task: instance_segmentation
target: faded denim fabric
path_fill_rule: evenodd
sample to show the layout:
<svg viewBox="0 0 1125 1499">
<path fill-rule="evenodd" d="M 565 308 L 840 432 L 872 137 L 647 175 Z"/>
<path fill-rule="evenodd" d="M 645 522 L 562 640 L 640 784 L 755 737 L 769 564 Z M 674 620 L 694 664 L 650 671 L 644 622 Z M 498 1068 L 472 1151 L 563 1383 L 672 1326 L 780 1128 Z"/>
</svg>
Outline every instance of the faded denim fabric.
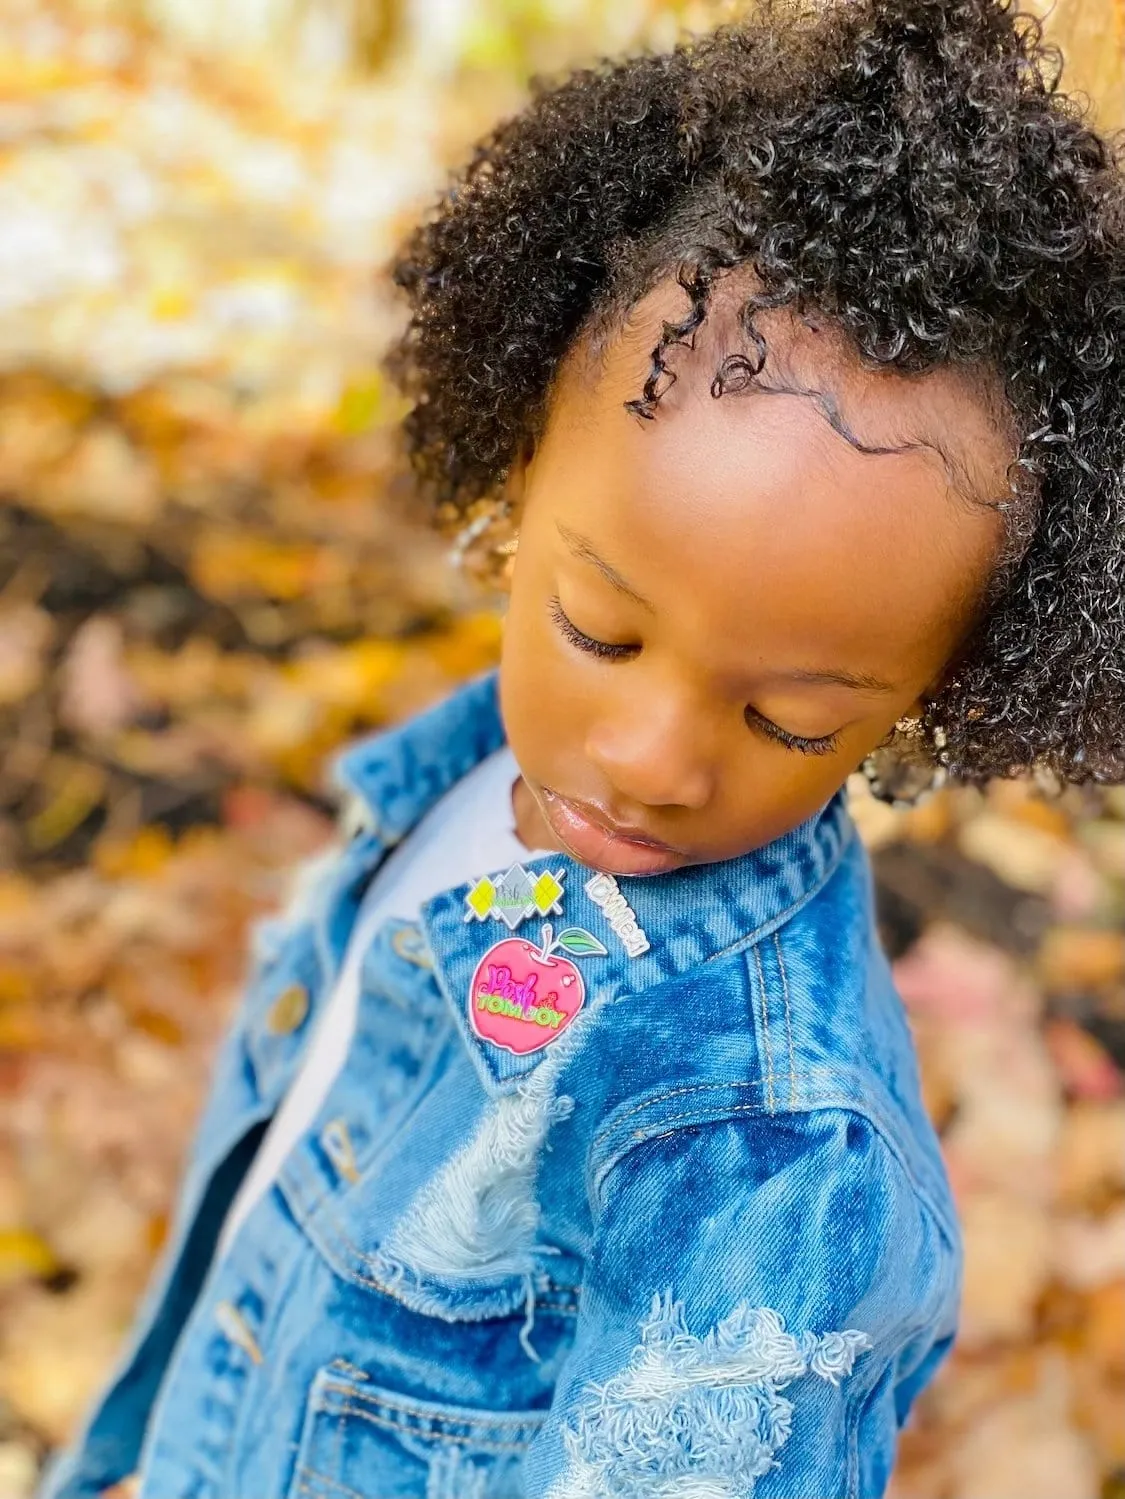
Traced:
<svg viewBox="0 0 1125 1499">
<path fill-rule="evenodd" d="M 824 1499 L 884 1494 L 900 1425 L 953 1339 L 962 1273 L 957 1223 L 936 1140 L 923 1109 L 910 1034 L 874 924 L 870 866 L 840 792 L 798 829 L 736 860 L 619 884 L 650 944 L 634 958 L 584 887 L 591 873 L 560 854 L 524 861 L 530 872 L 565 869 L 562 924 L 585 927 L 608 951 L 582 960 L 586 1006 L 552 1044 L 521 1057 L 476 1035 L 466 1009 L 475 966 L 506 929 L 466 917 L 464 884 L 426 903 L 420 925 L 388 920 L 366 956 L 356 1036 L 322 1110 L 219 1264 L 209 1262 L 222 1216 L 289 1081 L 339 967 L 363 891 L 382 857 L 461 776 L 504 741 L 492 675 L 396 731 L 357 744 L 337 762 L 338 783 L 352 797 L 352 835 L 309 869 L 289 910 L 258 928 L 249 990 L 221 1052 L 166 1248 L 119 1366 L 77 1441 L 51 1465 L 42 1499 L 83 1499 L 135 1471 L 141 1499 Z M 310 1007 L 295 1029 L 272 1024 L 278 998 L 298 986 Z"/>
</svg>

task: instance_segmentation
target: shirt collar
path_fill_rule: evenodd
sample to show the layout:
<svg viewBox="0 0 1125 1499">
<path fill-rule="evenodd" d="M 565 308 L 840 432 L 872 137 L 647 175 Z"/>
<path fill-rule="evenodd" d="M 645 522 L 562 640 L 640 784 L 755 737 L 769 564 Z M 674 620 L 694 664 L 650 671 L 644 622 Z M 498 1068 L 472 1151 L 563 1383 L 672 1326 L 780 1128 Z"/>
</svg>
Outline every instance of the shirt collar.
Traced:
<svg viewBox="0 0 1125 1499">
<path fill-rule="evenodd" d="M 726 953 L 752 944 L 787 921 L 830 878 L 855 834 L 843 786 L 822 807 L 794 829 L 740 857 L 648 878 L 620 878 L 616 884 L 648 943 L 647 949 L 632 958 L 600 901 L 587 888 L 594 872 L 559 852 L 525 859 L 520 864 L 533 881 L 541 874 L 555 875 L 562 886 L 561 911 L 537 912 L 513 930 L 490 914 L 478 920 L 465 903 L 470 887 L 462 882 L 422 905 L 422 921 L 438 979 L 479 1068 L 493 1086 L 513 1083 L 535 1066 L 549 1047 L 520 1056 L 479 1038 L 467 1020 L 467 1002 L 474 973 L 489 949 L 511 935 L 538 943 L 543 925 L 583 929 L 605 947 L 606 954 L 577 959 L 587 990 L 610 1000 L 662 983 Z M 370 829 L 384 846 L 399 841 L 432 805 L 476 764 L 505 743 L 495 671 L 464 686 L 449 699 L 392 732 L 361 742 L 335 762 L 337 784 L 357 797 L 370 818 Z"/>
</svg>

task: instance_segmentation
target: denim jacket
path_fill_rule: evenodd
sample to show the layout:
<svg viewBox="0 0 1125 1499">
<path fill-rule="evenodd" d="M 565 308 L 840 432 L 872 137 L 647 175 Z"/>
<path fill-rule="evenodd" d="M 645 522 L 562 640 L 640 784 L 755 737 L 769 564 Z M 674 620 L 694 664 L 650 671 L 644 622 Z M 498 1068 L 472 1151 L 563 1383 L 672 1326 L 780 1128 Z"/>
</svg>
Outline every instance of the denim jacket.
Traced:
<svg viewBox="0 0 1125 1499">
<path fill-rule="evenodd" d="M 419 924 L 388 919 L 364 959 L 358 1019 L 345 1063 L 314 1122 L 220 1260 L 212 1256 L 220 1221 L 289 1082 L 339 968 L 363 891 L 382 858 L 457 779 L 505 741 L 491 674 L 404 726 L 350 747 L 335 769 L 358 814 L 282 916 L 258 926 L 248 991 L 223 1046 L 181 1189 L 171 1234 L 117 1369 L 77 1439 L 47 1470 L 42 1499 L 85 1499 L 130 1474 L 142 1499 L 760 1499 L 841 1499 L 884 1494 L 901 1424 L 953 1339 L 962 1272 L 956 1219 L 935 1136 L 923 1108 L 910 1034 L 874 924 L 871 871 L 841 791 L 798 828 L 737 860 L 609 883 L 558 853 L 525 861 L 531 883 L 548 874 L 538 912 L 520 930 L 470 909 L 464 884 L 425 903 Z M 567 940 L 553 978 L 586 998 L 559 1022 L 556 1006 L 519 1021 L 494 978 L 512 949 L 528 954 L 550 922 Z M 542 1028 L 525 1047 L 505 1036 L 504 1025 Z"/>
</svg>

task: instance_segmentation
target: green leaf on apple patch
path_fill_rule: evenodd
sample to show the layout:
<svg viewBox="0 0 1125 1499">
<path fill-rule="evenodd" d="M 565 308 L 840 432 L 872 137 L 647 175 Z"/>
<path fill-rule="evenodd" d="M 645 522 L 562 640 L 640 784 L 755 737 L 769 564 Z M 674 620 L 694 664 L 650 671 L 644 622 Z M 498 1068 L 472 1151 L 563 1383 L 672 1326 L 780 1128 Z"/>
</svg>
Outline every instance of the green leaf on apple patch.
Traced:
<svg viewBox="0 0 1125 1499">
<path fill-rule="evenodd" d="M 573 927 L 562 931 L 555 941 L 554 948 L 561 948 L 568 953 L 577 956 L 606 955 L 607 949 L 591 934 L 581 928 Z"/>
</svg>

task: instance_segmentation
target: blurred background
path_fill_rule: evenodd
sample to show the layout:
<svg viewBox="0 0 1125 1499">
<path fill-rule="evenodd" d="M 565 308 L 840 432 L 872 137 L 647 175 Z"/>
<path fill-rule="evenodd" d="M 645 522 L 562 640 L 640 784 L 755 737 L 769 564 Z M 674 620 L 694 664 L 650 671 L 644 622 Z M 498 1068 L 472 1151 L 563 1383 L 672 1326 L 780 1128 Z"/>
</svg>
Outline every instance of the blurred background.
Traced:
<svg viewBox="0 0 1125 1499">
<path fill-rule="evenodd" d="M 395 238 L 471 138 L 521 102 L 529 75 L 639 43 L 664 45 L 736 13 L 712 0 L 118 0 L 0 3 L 0 1499 L 27 1499 L 48 1448 L 66 1438 L 114 1357 L 165 1233 L 170 1201 L 217 1042 L 238 993 L 247 923 L 279 900 L 287 867 L 317 849 L 333 828 L 321 778 L 325 757 L 346 738 L 415 710 L 497 658 L 496 607 L 446 566 L 445 547 L 418 522 L 393 452 L 397 405 L 375 367 L 398 316 L 377 274 Z M 895 1480 L 895 1499 L 1125 1499 L 1125 790 L 1070 791 L 1053 801 L 1022 781 L 945 793 L 907 814 L 876 804 L 853 777 L 853 807 L 877 870 L 882 931 L 909 1009 L 964 1223 L 968 1260 L 963 1329 L 955 1356 L 910 1422 Z M 1125 126 L 1125 0 L 1058 0 L 1048 24 L 1104 128 Z"/>
</svg>

